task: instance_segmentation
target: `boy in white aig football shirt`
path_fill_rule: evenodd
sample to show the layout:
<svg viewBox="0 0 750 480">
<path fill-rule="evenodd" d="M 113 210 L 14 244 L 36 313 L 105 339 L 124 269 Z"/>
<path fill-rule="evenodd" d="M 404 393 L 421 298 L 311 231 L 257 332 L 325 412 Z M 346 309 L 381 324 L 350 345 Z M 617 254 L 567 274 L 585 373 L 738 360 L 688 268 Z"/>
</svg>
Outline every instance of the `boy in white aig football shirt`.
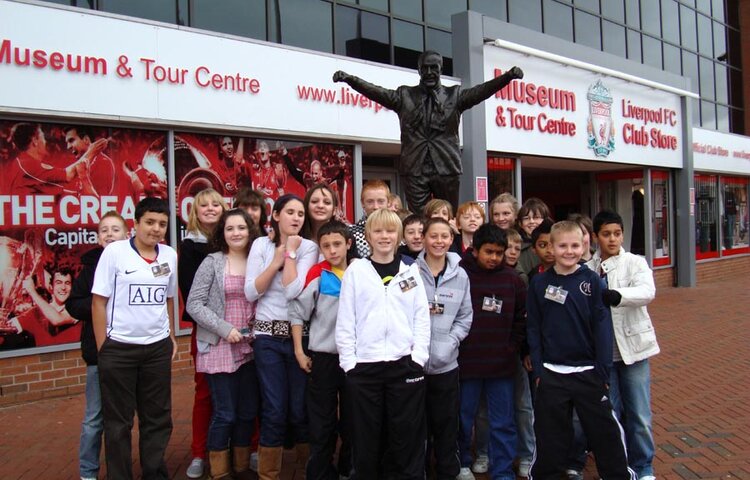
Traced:
<svg viewBox="0 0 750 480">
<path fill-rule="evenodd" d="M 177 289 L 176 272 L 177 255 L 174 249 L 161 243 L 168 227 L 169 207 L 165 200 L 149 197 L 139 202 L 135 210 L 135 235 L 132 239 L 113 242 L 104 249 L 96 270 L 92 292 L 92 317 L 97 346 L 104 424 L 107 470 L 110 478 L 132 479 L 131 433 L 134 411 L 138 411 L 140 438 L 140 460 L 143 479 L 168 479 L 164 455 L 172 429 L 171 410 L 171 362 L 177 350 L 172 327 L 173 304 Z"/>
</svg>

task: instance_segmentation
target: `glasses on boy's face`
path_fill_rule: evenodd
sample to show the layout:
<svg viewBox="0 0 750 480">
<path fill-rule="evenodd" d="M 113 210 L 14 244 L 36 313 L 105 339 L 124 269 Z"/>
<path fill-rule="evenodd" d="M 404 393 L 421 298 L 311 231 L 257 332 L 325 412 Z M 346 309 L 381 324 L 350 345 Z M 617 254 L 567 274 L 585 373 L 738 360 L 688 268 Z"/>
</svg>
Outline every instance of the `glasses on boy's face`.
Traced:
<svg viewBox="0 0 750 480">
<path fill-rule="evenodd" d="M 528 215 L 521 218 L 521 221 L 541 221 L 545 218 L 544 217 L 540 216 L 530 216 Z"/>
</svg>

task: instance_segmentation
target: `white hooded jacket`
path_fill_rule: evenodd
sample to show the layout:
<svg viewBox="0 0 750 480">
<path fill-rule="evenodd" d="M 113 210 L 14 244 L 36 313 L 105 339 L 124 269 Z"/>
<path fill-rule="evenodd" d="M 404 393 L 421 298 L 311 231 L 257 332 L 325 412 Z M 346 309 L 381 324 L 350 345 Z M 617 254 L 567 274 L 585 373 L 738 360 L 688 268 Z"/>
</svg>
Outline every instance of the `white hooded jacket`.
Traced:
<svg viewBox="0 0 750 480">
<path fill-rule="evenodd" d="M 619 305 L 611 307 L 614 334 L 620 354 L 625 364 L 629 365 L 658 354 L 660 350 L 656 338 L 654 328 L 646 307 L 655 298 L 655 287 L 652 272 L 644 258 L 625 251 L 621 246 L 619 254 L 602 261 L 600 250 L 585 264 L 597 273 L 607 273 L 608 288 L 617 291 L 622 297 Z"/>
</svg>

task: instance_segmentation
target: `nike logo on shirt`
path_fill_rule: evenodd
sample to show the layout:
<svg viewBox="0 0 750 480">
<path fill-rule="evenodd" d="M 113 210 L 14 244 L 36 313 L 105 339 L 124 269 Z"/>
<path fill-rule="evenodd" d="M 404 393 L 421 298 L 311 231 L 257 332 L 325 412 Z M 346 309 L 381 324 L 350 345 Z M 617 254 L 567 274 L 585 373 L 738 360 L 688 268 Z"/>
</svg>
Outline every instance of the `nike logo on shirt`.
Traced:
<svg viewBox="0 0 750 480">
<path fill-rule="evenodd" d="M 138 270 L 129 270 L 131 271 L 126 270 L 125 273 L 127 275 L 131 274 L 137 271 Z"/>
</svg>

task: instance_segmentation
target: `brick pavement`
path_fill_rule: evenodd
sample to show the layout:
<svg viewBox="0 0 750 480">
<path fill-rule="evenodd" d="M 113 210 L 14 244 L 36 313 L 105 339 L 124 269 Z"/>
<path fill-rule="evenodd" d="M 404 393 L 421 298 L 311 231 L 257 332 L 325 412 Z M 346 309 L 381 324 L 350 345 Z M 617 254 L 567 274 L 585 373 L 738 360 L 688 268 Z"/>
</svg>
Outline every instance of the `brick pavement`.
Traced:
<svg viewBox="0 0 750 480">
<path fill-rule="evenodd" d="M 746 276 L 739 281 L 722 281 L 704 284 L 694 289 L 660 289 L 650 309 L 663 352 L 652 363 L 652 387 L 655 418 L 654 426 L 657 448 L 655 467 L 658 477 L 665 480 L 722 479 L 750 479 L 750 348 L 750 303 L 748 299 L 750 277 Z M 77 446 L 84 396 L 78 395 L 29 403 L 0 409 L 0 479 L 77 479 Z M 184 471 L 190 460 L 191 377 L 183 375 L 174 378 L 174 433 L 169 444 L 167 462 L 174 479 L 185 479 Z M 294 463 L 294 452 L 287 452 L 282 476 L 283 480 L 303 478 L 301 466 Z M 590 465 L 586 473 L 587 480 L 595 477 L 595 469 Z"/>
</svg>

